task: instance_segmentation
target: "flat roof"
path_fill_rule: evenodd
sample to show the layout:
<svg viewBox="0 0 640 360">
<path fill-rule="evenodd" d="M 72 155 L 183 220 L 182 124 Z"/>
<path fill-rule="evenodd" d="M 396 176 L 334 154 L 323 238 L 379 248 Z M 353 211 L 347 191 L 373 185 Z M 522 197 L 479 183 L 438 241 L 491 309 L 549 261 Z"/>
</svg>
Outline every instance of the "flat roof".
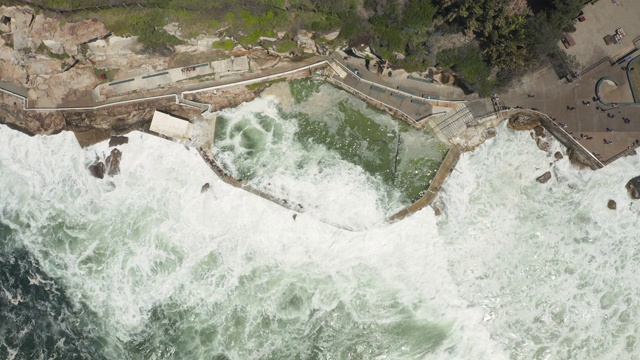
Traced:
<svg viewBox="0 0 640 360">
<path fill-rule="evenodd" d="M 150 128 L 151 131 L 173 138 L 183 140 L 189 140 L 192 133 L 192 129 L 193 125 L 187 121 L 156 110 L 153 116 Z"/>
</svg>

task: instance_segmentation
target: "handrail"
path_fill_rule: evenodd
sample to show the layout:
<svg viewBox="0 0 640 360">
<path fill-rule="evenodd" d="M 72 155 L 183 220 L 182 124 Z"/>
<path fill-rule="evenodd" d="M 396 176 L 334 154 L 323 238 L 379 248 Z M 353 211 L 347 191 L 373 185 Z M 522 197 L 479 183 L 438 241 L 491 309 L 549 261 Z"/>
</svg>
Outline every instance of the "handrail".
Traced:
<svg viewBox="0 0 640 360">
<path fill-rule="evenodd" d="M 414 95 L 398 89 L 391 88 L 387 86 L 364 79 L 357 75 L 346 66 L 338 61 L 334 61 L 339 64 L 341 67 L 345 68 L 347 72 L 355 76 L 361 81 L 368 84 L 383 88 L 391 92 L 402 93 L 408 97 L 420 100 L 424 102 L 429 103 L 430 99 L 426 99 L 422 97 Z M 465 100 L 439 100 L 434 100 L 439 103 L 442 102 L 446 103 L 453 104 L 465 103 Z"/>
</svg>

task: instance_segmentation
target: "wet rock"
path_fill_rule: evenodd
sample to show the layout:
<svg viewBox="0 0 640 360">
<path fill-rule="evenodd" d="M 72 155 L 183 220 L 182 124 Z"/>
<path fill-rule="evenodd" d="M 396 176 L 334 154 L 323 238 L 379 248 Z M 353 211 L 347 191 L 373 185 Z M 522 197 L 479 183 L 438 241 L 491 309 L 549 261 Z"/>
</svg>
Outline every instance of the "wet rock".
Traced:
<svg viewBox="0 0 640 360">
<path fill-rule="evenodd" d="M 640 176 L 636 176 L 638 177 L 633 178 L 626 184 L 626 188 L 630 197 L 633 199 L 640 199 Z"/>
<path fill-rule="evenodd" d="M 121 159 L 122 154 L 120 150 L 116 149 L 112 149 L 110 155 L 106 157 L 105 163 L 108 175 L 110 176 L 114 176 L 120 173 L 120 170 L 119 166 Z"/>
<path fill-rule="evenodd" d="M 207 192 L 210 188 L 210 183 L 206 183 L 202 186 L 201 190 L 201 193 Z"/>
<path fill-rule="evenodd" d="M 577 151 L 574 149 L 570 148 L 568 149 L 567 150 L 567 154 L 572 164 L 576 165 L 581 169 L 588 168 L 592 167 L 589 161 L 581 154 Z"/>
<path fill-rule="evenodd" d="M 540 150 L 547 152 L 550 150 L 550 144 L 546 141 L 542 140 L 542 138 L 536 138 L 536 144 Z"/>
<path fill-rule="evenodd" d="M 551 175 L 550 171 L 547 171 L 547 172 L 535 179 L 540 183 L 546 183 L 547 181 L 551 179 Z"/>
<path fill-rule="evenodd" d="M 554 156 L 556 160 L 560 160 L 563 159 L 563 156 L 561 152 L 560 151 L 556 151 L 554 154 Z"/>
<path fill-rule="evenodd" d="M 536 117 L 524 114 L 519 114 L 509 119 L 507 126 L 511 129 L 516 130 L 520 130 L 529 131 L 541 125 L 540 120 Z"/>
<path fill-rule="evenodd" d="M 497 133 L 495 129 L 496 128 L 488 128 L 490 129 L 486 129 L 484 133 L 486 138 L 486 139 L 490 139 L 496 137 Z"/>
<path fill-rule="evenodd" d="M 612 210 L 616 210 L 617 206 L 616 202 L 615 201 L 610 199 L 607 204 L 607 207 Z"/>
<path fill-rule="evenodd" d="M 105 168 L 105 164 L 97 158 L 96 157 L 96 162 L 89 166 L 89 168 L 91 175 L 97 178 L 102 179 L 104 178 Z"/>
<path fill-rule="evenodd" d="M 297 214 L 293 214 L 292 217 L 294 221 L 296 220 L 297 216 Z"/>
<path fill-rule="evenodd" d="M 109 147 L 113 147 L 121 145 L 129 143 L 128 142 L 128 137 L 124 136 L 112 136 L 109 142 Z"/>
<path fill-rule="evenodd" d="M 534 132 L 536 137 L 544 137 L 546 136 L 544 128 L 541 126 L 537 126 L 533 128 Z"/>
</svg>

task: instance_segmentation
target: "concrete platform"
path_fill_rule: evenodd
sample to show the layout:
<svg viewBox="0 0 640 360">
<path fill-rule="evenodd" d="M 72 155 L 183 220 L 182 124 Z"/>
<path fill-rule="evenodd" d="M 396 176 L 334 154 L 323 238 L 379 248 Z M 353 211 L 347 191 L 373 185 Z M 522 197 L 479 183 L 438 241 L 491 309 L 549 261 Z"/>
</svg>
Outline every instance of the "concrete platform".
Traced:
<svg viewBox="0 0 640 360">
<path fill-rule="evenodd" d="M 564 51 L 568 54 L 575 56 L 581 65 L 581 70 L 605 57 L 615 58 L 623 55 L 634 48 L 633 41 L 640 36 L 640 2 L 636 0 L 601 0 L 592 5 L 588 3 L 582 10 L 587 21 L 575 23 L 576 31 L 571 35 L 577 44 Z M 603 37 L 614 34 L 616 29 L 622 27 L 626 34 L 618 44 L 606 45 Z M 559 40 L 558 47 L 565 49 Z"/>
<path fill-rule="evenodd" d="M 175 139 L 182 140 L 190 140 L 193 130 L 193 124 L 185 120 L 157 111 L 155 111 L 152 120 L 150 127 L 150 131 Z"/>
<path fill-rule="evenodd" d="M 571 136 L 599 159 L 605 163 L 630 147 L 636 148 L 636 139 L 640 139 L 640 106 L 620 106 L 616 108 L 604 107 L 594 99 L 596 95 L 596 84 L 601 78 L 606 77 L 616 80 L 620 86 L 603 89 L 602 97 L 610 101 L 633 101 L 625 71 L 622 70 L 622 65 L 611 66 L 608 62 L 604 62 L 572 83 L 558 79 L 554 72 L 550 67 L 524 78 L 519 86 L 515 87 L 506 93 L 500 94 L 501 102 L 508 107 L 534 108 L 550 116 L 559 126 L 566 125 L 565 129 Z M 622 118 L 630 118 L 631 124 L 625 124 Z M 606 144 L 604 139 L 612 141 L 612 144 Z M 594 138 L 588 141 L 585 136 Z M 613 133 L 606 129 L 614 129 Z"/>
</svg>

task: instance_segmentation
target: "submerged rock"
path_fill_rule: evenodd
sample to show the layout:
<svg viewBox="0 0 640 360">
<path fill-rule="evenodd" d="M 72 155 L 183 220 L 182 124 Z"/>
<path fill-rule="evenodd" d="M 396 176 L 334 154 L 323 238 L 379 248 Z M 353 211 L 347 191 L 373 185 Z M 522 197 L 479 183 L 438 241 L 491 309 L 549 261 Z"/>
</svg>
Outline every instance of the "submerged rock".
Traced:
<svg viewBox="0 0 640 360">
<path fill-rule="evenodd" d="M 110 176 L 114 176 L 120 173 L 120 169 L 119 166 L 121 159 L 122 154 L 120 150 L 116 149 L 113 149 L 110 155 L 106 158 L 105 162 L 107 170 L 108 175 Z"/>
<path fill-rule="evenodd" d="M 536 137 L 546 137 L 545 131 L 543 127 L 541 126 L 537 126 L 533 128 L 534 132 Z"/>
<path fill-rule="evenodd" d="M 205 183 L 202 187 L 201 189 L 201 193 L 207 192 L 210 188 L 210 184 L 209 183 Z"/>
<path fill-rule="evenodd" d="M 554 156 L 556 160 L 560 160 L 563 159 L 563 156 L 561 152 L 560 151 L 556 151 L 554 154 Z"/>
<path fill-rule="evenodd" d="M 550 148 L 550 146 L 549 142 L 546 141 L 539 137 L 537 137 L 536 140 L 536 144 L 539 149 L 546 152 L 549 152 Z"/>
<path fill-rule="evenodd" d="M 109 147 L 114 147 L 120 145 L 127 144 L 128 142 L 128 137 L 124 136 L 112 136 L 109 142 Z"/>
<path fill-rule="evenodd" d="M 626 185 L 627 190 L 629 195 L 632 199 L 640 199 L 640 176 L 639 176 L 632 178 Z"/>
<path fill-rule="evenodd" d="M 89 168 L 91 175 L 97 178 L 102 179 L 104 178 L 105 168 L 105 164 L 97 158 L 96 157 L 96 162 L 89 166 Z"/>
<path fill-rule="evenodd" d="M 297 216 L 297 214 L 293 214 L 292 217 L 294 221 L 296 220 Z"/>
<path fill-rule="evenodd" d="M 551 175 L 550 171 L 547 171 L 547 172 L 535 179 L 540 183 L 546 183 L 547 181 L 551 179 Z"/>
<path fill-rule="evenodd" d="M 615 201 L 610 199 L 607 204 L 607 207 L 612 210 L 616 210 L 617 206 L 616 202 Z"/>
</svg>

